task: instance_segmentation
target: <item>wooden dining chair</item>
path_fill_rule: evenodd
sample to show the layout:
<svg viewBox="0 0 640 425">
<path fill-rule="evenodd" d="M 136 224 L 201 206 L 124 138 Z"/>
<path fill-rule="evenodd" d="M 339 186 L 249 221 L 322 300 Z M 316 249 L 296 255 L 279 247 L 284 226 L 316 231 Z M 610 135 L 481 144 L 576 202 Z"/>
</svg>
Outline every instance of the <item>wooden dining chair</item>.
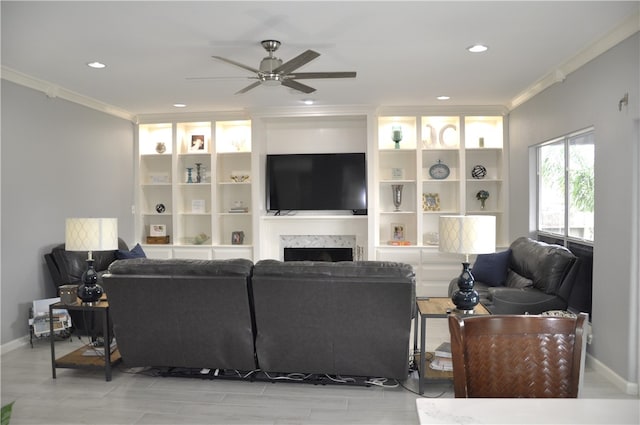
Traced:
<svg viewBox="0 0 640 425">
<path fill-rule="evenodd" d="M 575 317 L 565 317 L 537 315 L 504 315 L 460 317 L 454 314 L 449 315 L 455 398 L 483 397 L 488 398 L 508 397 L 515 398 L 533 397 L 542 398 L 576 398 L 579 391 L 586 339 L 585 327 L 588 315 L 583 313 Z"/>
</svg>

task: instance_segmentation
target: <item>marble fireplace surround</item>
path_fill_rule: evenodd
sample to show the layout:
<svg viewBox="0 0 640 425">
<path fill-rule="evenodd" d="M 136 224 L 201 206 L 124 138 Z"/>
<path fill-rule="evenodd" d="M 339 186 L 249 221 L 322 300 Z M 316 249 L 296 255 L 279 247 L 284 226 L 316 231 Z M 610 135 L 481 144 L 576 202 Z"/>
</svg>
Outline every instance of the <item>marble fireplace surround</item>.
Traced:
<svg viewBox="0 0 640 425">
<path fill-rule="evenodd" d="M 284 248 L 351 248 L 354 260 L 362 259 L 362 254 L 356 243 L 356 235 L 280 235 L 280 242 L 279 247 L 280 259 L 284 259 Z"/>
</svg>

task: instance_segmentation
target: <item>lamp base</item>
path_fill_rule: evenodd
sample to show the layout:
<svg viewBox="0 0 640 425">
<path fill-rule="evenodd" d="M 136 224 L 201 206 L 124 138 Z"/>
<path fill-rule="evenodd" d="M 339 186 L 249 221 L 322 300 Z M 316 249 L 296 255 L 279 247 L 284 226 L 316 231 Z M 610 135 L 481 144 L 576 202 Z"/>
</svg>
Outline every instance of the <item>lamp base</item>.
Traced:
<svg viewBox="0 0 640 425">
<path fill-rule="evenodd" d="M 470 263 L 466 262 L 462 262 L 463 270 L 458 280 L 458 290 L 453 293 L 452 297 L 452 301 L 456 307 L 457 311 L 464 314 L 472 314 L 475 306 L 479 303 L 479 294 L 473 287 L 474 283 L 474 279 L 470 269 Z"/>
<path fill-rule="evenodd" d="M 88 267 L 81 277 L 81 285 L 78 286 L 77 291 L 78 298 L 79 298 L 85 303 L 91 303 L 99 301 L 104 293 L 103 289 L 97 282 L 98 276 L 93 267 L 93 259 L 87 259 Z"/>
<path fill-rule="evenodd" d="M 78 298 L 80 298 L 83 303 L 93 303 L 99 301 L 102 296 L 104 292 L 103 288 L 98 284 L 90 285 L 81 284 L 78 288 L 77 292 Z"/>
</svg>

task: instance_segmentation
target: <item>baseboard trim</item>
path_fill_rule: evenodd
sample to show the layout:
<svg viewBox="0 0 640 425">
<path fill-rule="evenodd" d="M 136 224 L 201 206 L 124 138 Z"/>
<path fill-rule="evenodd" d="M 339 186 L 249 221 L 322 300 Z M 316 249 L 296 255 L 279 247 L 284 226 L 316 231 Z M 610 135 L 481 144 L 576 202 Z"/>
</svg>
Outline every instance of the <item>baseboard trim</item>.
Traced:
<svg viewBox="0 0 640 425">
<path fill-rule="evenodd" d="M 599 374 L 601 375 L 626 394 L 633 395 L 638 395 L 639 387 L 637 383 L 627 381 L 620 376 L 600 361 L 595 358 L 591 355 L 587 353 L 586 360 L 586 364 Z"/>
<path fill-rule="evenodd" d="M 22 347 L 30 343 L 29 337 L 28 335 L 13 340 L 6 343 L 0 345 L 0 355 L 3 355 L 9 352 Z"/>
</svg>

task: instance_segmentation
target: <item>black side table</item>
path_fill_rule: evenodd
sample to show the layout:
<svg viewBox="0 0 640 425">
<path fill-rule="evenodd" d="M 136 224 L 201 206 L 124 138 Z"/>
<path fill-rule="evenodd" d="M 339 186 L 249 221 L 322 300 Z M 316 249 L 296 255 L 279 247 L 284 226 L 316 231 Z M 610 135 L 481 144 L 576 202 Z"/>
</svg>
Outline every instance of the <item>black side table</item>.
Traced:
<svg viewBox="0 0 640 425">
<path fill-rule="evenodd" d="M 121 356 L 117 348 L 112 352 L 110 352 L 110 344 L 111 340 L 110 327 L 109 305 L 107 300 L 104 298 L 99 301 L 94 303 L 84 303 L 79 300 L 72 304 L 68 304 L 61 302 L 54 303 L 49 306 L 49 313 L 51 318 L 54 309 L 65 309 L 68 311 L 84 311 L 90 314 L 95 314 L 102 315 L 103 321 L 104 355 L 90 356 L 83 355 L 88 348 L 84 346 L 68 354 L 56 359 L 55 352 L 55 339 L 53 329 L 53 321 L 50 321 L 50 332 L 52 371 L 52 375 L 55 380 L 56 376 L 56 368 L 95 368 L 104 369 L 106 381 L 111 381 L 112 377 L 112 366 L 118 363 L 122 360 Z"/>
</svg>

